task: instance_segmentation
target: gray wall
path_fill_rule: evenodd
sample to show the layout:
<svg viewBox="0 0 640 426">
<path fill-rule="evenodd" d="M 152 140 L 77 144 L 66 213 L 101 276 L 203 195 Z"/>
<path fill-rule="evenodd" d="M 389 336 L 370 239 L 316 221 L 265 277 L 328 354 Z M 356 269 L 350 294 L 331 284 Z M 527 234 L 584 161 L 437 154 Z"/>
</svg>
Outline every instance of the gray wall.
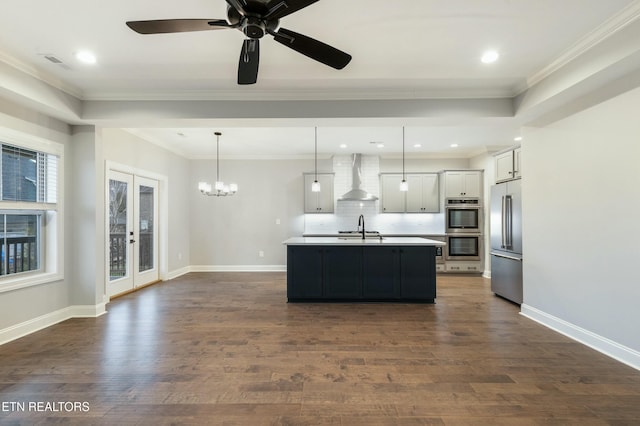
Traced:
<svg viewBox="0 0 640 426">
<path fill-rule="evenodd" d="M 65 275 L 70 278 L 69 293 L 70 305 L 93 305 L 104 302 L 105 288 L 105 254 L 104 197 L 103 164 L 100 135 L 93 126 L 74 126 L 72 130 L 72 139 L 65 156 L 65 195 L 64 204 L 65 212 Z"/>
<path fill-rule="evenodd" d="M 299 236 L 304 232 L 303 173 L 314 169 L 313 159 L 305 160 L 220 160 L 221 178 L 226 183 L 234 182 L 239 185 L 239 192 L 231 197 L 208 197 L 201 195 L 197 188 L 198 181 L 214 182 L 216 177 L 215 160 L 191 161 L 190 183 L 183 190 L 190 195 L 190 220 L 191 266 L 226 265 L 286 265 L 285 248 L 281 242 L 292 236 Z M 259 257 L 259 251 L 264 251 L 264 257 Z M 280 224 L 276 225 L 276 219 L 280 219 Z"/>
<path fill-rule="evenodd" d="M 542 318 L 559 324 L 563 321 L 601 337 L 640 352 L 640 310 L 638 304 L 640 293 L 638 266 L 640 259 L 640 195 L 640 142 L 640 121 L 637 114 L 640 107 L 640 88 L 541 129 L 527 129 L 523 143 L 523 194 L 524 312 L 529 306 Z"/>
</svg>

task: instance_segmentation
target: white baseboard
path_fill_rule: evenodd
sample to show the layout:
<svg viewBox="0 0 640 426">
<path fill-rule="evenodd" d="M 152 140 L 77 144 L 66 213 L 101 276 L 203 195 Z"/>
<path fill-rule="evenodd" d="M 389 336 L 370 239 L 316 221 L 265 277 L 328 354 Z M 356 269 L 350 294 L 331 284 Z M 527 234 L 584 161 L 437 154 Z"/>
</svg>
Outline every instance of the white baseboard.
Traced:
<svg viewBox="0 0 640 426">
<path fill-rule="evenodd" d="M 633 368 L 640 370 L 640 352 L 632 349 L 561 319 L 532 307 L 522 303 L 520 313 L 524 316 L 585 345 Z"/>
<path fill-rule="evenodd" d="M 189 268 L 191 272 L 286 272 L 286 265 L 193 265 Z"/>
<path fill-rule="evenodd" d="M 482 277 L 487 279 L 491 279 L 491 271 L 489 270 L 485 270 L 482 275 Z"/>
<path fill-rule="evenodd" d="M 106 313 L 106 306 L 104 302 L 96 305 L 78 305 L 72 306 L 37 317 L 32 319 L 9 327 L 4 329 L 0 330 L 0 345 L 4 344 L 69 319 L 74 318 L 92 318 L 100 316 Z"/>
<path fill-rule="evenodd" d="M 166 277 L 166 280 L 171 280 L 177 278 L 190 272 L 191 272 L 191 266 L 187 266 L 182 268 L 169 272 Z"/>
</svg>

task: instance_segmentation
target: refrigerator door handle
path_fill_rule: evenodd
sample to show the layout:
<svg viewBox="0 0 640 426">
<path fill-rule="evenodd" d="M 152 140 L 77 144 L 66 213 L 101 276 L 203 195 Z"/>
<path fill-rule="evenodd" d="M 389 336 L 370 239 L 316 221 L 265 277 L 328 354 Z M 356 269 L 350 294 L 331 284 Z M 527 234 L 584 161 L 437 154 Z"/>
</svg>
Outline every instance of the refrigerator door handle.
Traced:
<svg viewBox="0 0 640 426">
<path fill-rule="evenodd" d="M 505 211 L 506 215 L 504 216 L 506 225 L 505 228 L 505 245 L 507 249 L 511 249 L 513 245 L 512 230 L 512 222 L 513 206 L 512 202 L 513 200 L 511 195 L 507 195 L 505 198 Z"/>
<path fill-rule="evenodd" d="M 506 243 L 505 239 L 506 235 L 506 207 L 505 196 L 502 196 L 501 199 L 501 248 L 506 248 Z"/>
<path fill-rule="evenodd" d="M 490 252 L 491 255 L 494 256 L 508 259 L 512 260 L 521 261 L 524 259 L 517 257 L 511 256 L 500 253 L 494 252 Z"/>
</svg>

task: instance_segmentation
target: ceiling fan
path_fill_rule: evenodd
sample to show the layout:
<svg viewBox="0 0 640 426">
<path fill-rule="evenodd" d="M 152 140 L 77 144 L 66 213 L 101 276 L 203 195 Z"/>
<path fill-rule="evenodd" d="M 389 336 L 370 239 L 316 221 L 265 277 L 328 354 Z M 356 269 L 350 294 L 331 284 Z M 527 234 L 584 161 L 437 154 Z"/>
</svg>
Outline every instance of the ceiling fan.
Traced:
<svg viewBox="0 0 640 426">
<path fill-rule="evenodd" d="M 141 34 L 154 34 L 213 30 L 232 28 L 242 31 L 246 36 L 240 54 L 238 69 L 238 84 L 244 85 L 256 83 L 257 79 L 259 60 L 259 40 L 266 34 L 273 36 L 275 41 L 308 57 L 336 69 L 342 69 L 351 61 L 351 56 L 344 52 L 317 40 L 279 26 L 279 20 L 318 1 L 318 0 L 227 0 L 227 19 L 174 19 L 131 21 L 126 22 L 128 27 Z"/>
</svg>

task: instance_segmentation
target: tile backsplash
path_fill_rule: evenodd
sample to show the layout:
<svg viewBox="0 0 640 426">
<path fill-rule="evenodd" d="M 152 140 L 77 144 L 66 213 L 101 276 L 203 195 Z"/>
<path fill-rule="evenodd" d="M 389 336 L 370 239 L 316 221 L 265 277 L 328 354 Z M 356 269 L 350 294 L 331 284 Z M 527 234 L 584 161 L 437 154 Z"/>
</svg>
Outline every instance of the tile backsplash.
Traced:
<svg viewBox="0 0 640 426">
<path fill-rule="evenodd" d="M 305 234 L 332 234 L 341 231 L 356 230 L 360 214 L 364 215 L 367 230 L 380 232 L 384 234 L 445 234 L 444 213 L 430 214 L 413 213 L 405 214 L 380 213 L 380 200 L 377 201 L 336 201 L 335 214 L 305 214 Z M 352 188 L 352 157 L 348 155 L 333 157 L 334 185 L 334 193 L 337 199 Z M 362 188 L 376 196 L 380 197 L 379 156 L 362 156 L 361 172 Z"/>
</svg>

